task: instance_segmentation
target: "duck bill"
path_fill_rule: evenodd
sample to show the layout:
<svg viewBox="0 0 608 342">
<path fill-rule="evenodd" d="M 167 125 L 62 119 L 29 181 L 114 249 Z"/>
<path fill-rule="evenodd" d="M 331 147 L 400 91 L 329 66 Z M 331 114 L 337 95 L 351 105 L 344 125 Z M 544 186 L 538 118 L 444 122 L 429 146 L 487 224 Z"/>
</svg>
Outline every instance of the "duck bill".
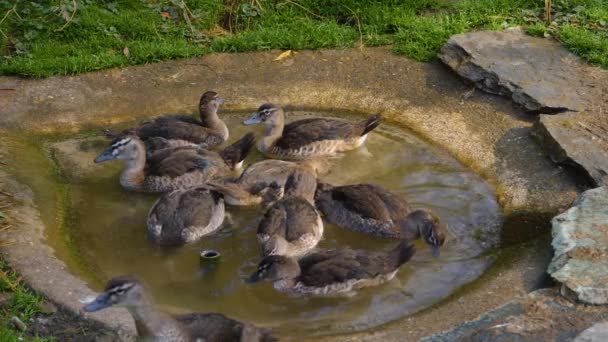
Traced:
<svg viewBox="0 0 608 342">
<path fill-rule="evenodd" d="M 250 117 L 243 121 L 243 124 L 246 125 L 253 125 L 258 124 L 262 122 L 261 118 L 258 112 L 254 112 Z"/>
<path fill-rule="evenodd" d="M 110 296 L 106 293 L 102 293 L 93 301 L 83 307 L 84 312 L 93 312 L 105 309 L 106 308 L 111 306 L 110 300 Z"/>
<path fill-rule="evenodd" d="M 95 158 L 95 163 L 100 163 L 111 160 L 116 159 L 116 156 L 111 152 L 113 151 L 111 147 L 102 152 L 102 153 Z"/>
<path fill-rule="evenodd" d="M 431 248 L 431 253 L 433 257 L 438 258 L 439 258 L 440 254 L 440 247 L 432 245 Z"/>
<path fill-rule="evenodd" d="M 219 105 L 223 105 L 225 101 L 222 97 L 218 96 L 215 99 Z"/>
</svg>

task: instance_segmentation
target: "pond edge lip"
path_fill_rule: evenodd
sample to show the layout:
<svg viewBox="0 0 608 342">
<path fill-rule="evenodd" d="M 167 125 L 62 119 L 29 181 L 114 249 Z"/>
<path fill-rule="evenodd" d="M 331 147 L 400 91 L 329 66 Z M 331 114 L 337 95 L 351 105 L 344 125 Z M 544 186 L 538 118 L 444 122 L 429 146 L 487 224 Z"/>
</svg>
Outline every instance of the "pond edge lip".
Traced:
<svg viewBox="0 0 608 342">
<path fill-rule="evenodd" d="M 2 172 L 9 180 L 10 186 L 25 192 L 24 196 L 17 198 L 19 213 L 17 220 L 21 222 L 20 226 L 3 234 L 16 243 L 1 249 L 9 265 L 24 276 L 27 284 L 61 305 L 78 312 L 81 305 L 77 299 L 96 294 L 84 282 L 67 271 L 64 263 L 54 257 L 52 249 L 44 243 L 44 227 L 35 208 L 31 192 L 11 178 L 8 173 Z M 294 88 L 285 90 L 280 96 L 288 106 L 295 104 L 306 107 L 330 108 L 331 99 L 348 100 L 357 94 L 365 97 L 354 102 L 353 111 L 371 112 L 369 104 L 365 102 L 372 99 L 364 96 L 365 92 L 354 92 L 348 81 L 344 79 L 329 83 L 327 77 L 322 81 L 323 87 L 312 88 L 308 85 L 294 92 Z M 49 87 L 58 82 L 77 80 L 76 87 L 94 88 L 98 86 L 86 83 L 95 83 L 94 77 L 137 77 L 137 71 L 142 72 L 144 78 L 149 77 L 152 69 L 168 67 L 158 73 L 168 76 L 185 61 L 173 61 L 145 66 L 131 67 L 119 70 L 110 70 L 72 77 L 59 77 L 38 81 L 24 81 L 24 85 L 17 86 L 17 95 L 24 95 L 29 91 L 41 90 L 42 97 L 49 93 Z M 385 112 L 390 114 L 389 119 L 411 127 L 418 136 L 429 139 L 437 145 L 443 146 L 446 142 L 454 139 L 438 139 L 438 135 L 433 135 L 433 127 L 425 127 L 424 122 L 425 115 L 420 114 L 420 107 L 415 107 L 410 113 L 412 99 L 394 99 Z M 394 65 L 415 69 L 415 73 L 431 78 L 447 72 L 436 65 L 413 62 L 406 59 L 394 56 L 386 49 L 364 49 L 375 58 L 390 60 L 387 66 L 391 75 Z M 125 310 L 112 309 L 102 313 L 86 316 L 114 328 L 121 327 L 127 334 L 135 332 L 132 320 Z M 259 102 L 260 95 L 253 94 L 247 95 L 238 94 L 240 84 L 227 86 L 223 83 L 221 91 L 232 93 L 239 103 L 249 106 Z M 504 179 L 499 175 L 491 175 L 496 171 L 488 170 L 482 172 L 488 166 L 478 165 L 474 170 L 482 175 L 501 191 L 501 187 L 506 183 L 508 191 L 510 178 Z M 523 199 L 505 199 L 507 207 L 511 209 L 527 208 L 529 204 L 538 205 L 539 197 L 524 196 Z M 357 55 L 357 49 L 343 51 L 323 51 L 321 55 L 331 55 L 331 64 L 338 67 L 343 60 L 344 54 Z M 239 55 L 214 54 L 199 59 L 216 63 L 219 58 L 228 59 L 228 63 Z M 451 130 L 461 122 L 451 121 L 450 112 L 441 116 L 445 121 L 441 124 Z M 449 152 L 459 160 L 473 159 L 476 155 L 467 154 L 450 148 Z M 256 62 L 267 58 L 269 53 L 252 53 L 241 55 Z M 565 194 L 564 202 L 576 195 L 576 187 L 565 183 L 563 187 L 565 192 L 574 191 L 574 194 Z M 30 123 L 35 117 L 30 115 L 38 109 L 29 103 L 21 106 L 30 117 Z M 304 93 L 317 95 L 321 89 L 330 94 L 316 98 L 300 96 Z M 162 108 L 181 108 L 186 105 L 173 103 L 155 110 L 165 111 Z M 496 140 L 481 145 L 482 150 L 495 147 Z M 447 75 L 448 83 L 460 90 L 453 76 Z M 301 52 L 300 58 L 314 56 L 320 54 L 316 52 Z M 62 111 L 62 107 L 56 105 L 51 107 L 55 116 Z M 172 82 L 159 77 L 159 83 L 170 87 Z M 236 72 L 233 70 L 224 70 L 224 80 Z M 196 87 L 190 86 L 189 93 L 198 93 L 200 86 Z M 67 119 L 61 116 L 57 122 L 60 126 Z M 276 67 L 265 64 L 261 68 L 272 69 Z M 519 128 L 522 126 L 511 122 L 511 128 Z M 456 100 L 456 91 L 447 96 Z M 391 101 L 392 96 L 384 96 L 384 101 Z M 518 185 L 517 189 L 526 189 L 527 185 Z M 557 203 L 550 210 L 556 210 L 561 204 Z M 37 127 L 44 128 L 44 119 Z M 421 125 L 412 124 L 421 119 Z M 351 69 L 356 71 L 357 67 L 350 65 Z M 484 152 L 491 155 L 497 151 Z M 66 85 L 74 90 L 75 85 Z M 559 170 L 551 169 L 554 174 Z M 294 81 L 287 79 L 283 83 Z M 116 118 L 121 121 L 124 116 Z M 487 125 L 492 126 L 491 119 Z M 563 180 L 554 177 L 558 182 Z M 524 180 L 529 180 L 524 174 Z M 117 100 L 113 97 L 110 102 Z M 185 102 L 180 100 L 172 102 Z"/>
</svg>

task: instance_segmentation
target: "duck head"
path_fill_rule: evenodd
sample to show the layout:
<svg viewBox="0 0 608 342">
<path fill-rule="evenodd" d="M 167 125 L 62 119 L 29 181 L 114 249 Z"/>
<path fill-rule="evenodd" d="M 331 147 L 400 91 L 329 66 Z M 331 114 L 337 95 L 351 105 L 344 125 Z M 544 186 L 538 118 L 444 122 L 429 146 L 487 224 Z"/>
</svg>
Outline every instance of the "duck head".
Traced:
<svg viewBox="0 0 608 342">
<path fill-rule="evenodd" d="M 208 114 L 212 114 L 216 113 L 220 106 L 224 103 L 224 99 L 217 94 L 216 92 L 212 91 L 206 91 L 201 97 L 199 103 L 199 108 L 201 119 Z"/>
<path fill-rule="evenodd" d="M 446 228 L 437 216 L 432 213 L 425 210 L 415 210 L 406 217 L 406 221 L 403 229 L 410 231 L 416 231 L 419 235 L 431 248 L 432 253 L 435 257 L 439 257 L 439 249 L 444 244 L 446 235 Z"/>
<path fill-rule="evenodd" d="M 274 126 L 282 122 L 283 116 L 283 109 L 277 105 L 266 103 L 259 107 L 257 112 L 254 113 L 242 123 L 245 125 L 253 125 L 262 123 L 269 127 Z"/>
<path fill-rule="evenodd" d="M 143 286 L 134 278 L 130 276 L 120 276 L 112 279 L 108 282 L 103 293 L 99 294 L 94 300 L 83 307 L 84 312 L 93 312 L 102 310 L 112 306 L 133 307 L 140 305 L 145 297 Z"/>
<path fill-rule="evenodd" d="M 284 193 L 284 188 L 279 185 L 275 180 L 273 182 L 266 186 L 262 189 L 256 192 L 257 196 L 261 197 L 261 203 L 262 207 L 266 208 L 271 206 L 277 201 L 283 197 Z"/>
<path fill-rule="evenodd" d="M 136 158 L 140 152 L 143 144 L 139 138 L 135 136 L 131 135 L 127 135 L 114 141 L 111 145 L 95 158 L 95 163 L 99 163 L 107 161 L 116 159 L 127 160 Z"/>
<path fill-rule="evenodd" d="M 297 277 L 300 273 L 300 268 L 298 263 L 295 259 L 277 255 L 272 255 L 264 258 L 259 264 L 255 272 L 247 279 L 247 283 L 254 283 L 262 281 L 270 281 L 291 280 Z"/>
</svg>

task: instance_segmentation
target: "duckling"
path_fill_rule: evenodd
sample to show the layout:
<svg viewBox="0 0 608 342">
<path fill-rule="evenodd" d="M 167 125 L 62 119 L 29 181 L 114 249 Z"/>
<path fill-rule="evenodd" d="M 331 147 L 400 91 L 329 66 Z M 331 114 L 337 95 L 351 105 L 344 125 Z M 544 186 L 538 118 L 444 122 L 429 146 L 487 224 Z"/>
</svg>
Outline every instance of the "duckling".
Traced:
<svg viewBox="0 0 608 342">
<path fill-rule="evenodd" d="M 250 324 L 237 321 L 217 313 L 193 313 L 175 316 L 168 315 L 155 309 L 154 304 L 148 293 L 137 279 L 129 276 L 119 276 L 108 281 L 104 291 L 93 301 L 82 308 L 86 312 L 96 312 L 114 306 L 126 308 L 134 318 L 138 335 L 142 340 L 151 341 L 193 342 L 198 341 L 214 342 L 239 341 L 278 341 L 269 330 L 256 327 Z"/>
<path fill-rule="evenodd" d="M 380 115 L 374 115 L 359 123 L 353 123 L 343 120 L 323 118 L 313 118 L 300 120 L 284 125 L 284 112 L 281 107 L 268 103 L 259 107 L 258 111 L 242 123 L 248 125 L 263 123 L 266 127 L 265 137 L 258 142 L 258 149 L 263 153 L 271 158 L 292 160 L 303 160 L 311 158 L 333 156 L 340 152 L 351 150 L 363 145 L 369 132 L 376 128 L 380 123 Z"/>
<path fill-rule="evenodd" d="M 288 177 L 285 187 L 285 193 L 282 199 L 275 203 L 268 209 L 258 227 L 257 234 L 258 239 L 262 246 L 262 256 L 279 255 L 294 257 L 304 255 L 318 244 L 323 234 L 323 222 L 313 203 L 301 195 L 311 192 L 310 187 L 316 188 L 316 178 L 307 172 L 297 171 Z"/>
<path fill-rule="evenodd" d="M 163 149 L 146 158 L 145 146 L 141 139 L 134 135 L 127 136 L 113 143 L 95 159 L 96 163 L 117 159 L 126 160 L 120 176 L 120 183 L 125 189 L 146 192 L 163 192 L 181 188 L 191 187 L 203 184 L 209 180 L 228 174 L 231 170 L 239 169 L 254 143 L 254 133 L 249 133 L 238 141 L 219 152 L 193 147 L 179 147 Z"/>
<path fill-rule="evenodd" d="M 288 257 L 276 255 L 267 256 L 259 264 L 257 269 L 246 282 L 253 283 L 260 281 L 272 281 L 275 289 L 282 292 L 322 295 L 332 295 L 349 292 L 364 287 L 375 286 L 391 280 L 396 274 L 401 266 L 412 258 L 415 252 L 414 246 L 406 241 L 402 241 L 391 250 L 380 252 L 369 252 L 347 248 L 328 250 L 312 253 L 298 260 Z"/>
<path fill-rule="evenodd" d="M 239 184 L 229 180 L 219 181 L 212 180 L 207 182 L 206 186 L 216 192 L 221 193 L 226 203 L 233 206 L 253 206 L 260 205 L 265 208 L 269 206 L 283 196 L 283 189 L 275 182 L 263 186 L 259 186 L 256 190 L 251 192 L 249 191 Z"/>
<path fill-rule="evenodd" d="M 196 146 L 206 148 L 210 148 L 221 144 L 227 140 L 229 136 L 229 131 L 225 123 L 218 117 L 217 113 L 219 106 L 223 104 L 224 100 L 215 91 L 207 91 L 200 97 L 199 106 L 200 121 L 188 116 L 163 116 L 142 124 L 137 127 L 126 130 L 120 133 L 114 132 L 107 130 L 106 135 L 113 138 L 118 138 L 128 135 L 136 135 L 148 145 L 150 151 L 155 151 L 163 148 L 183 146 Z"/>
<path fill-rule="evenodd" d="M 149 211 L 147 219 L 148 235 L 151 240 L 159 245 L 170 246 L 191 243 L 217 230 L 223 222 L 225 215 L 224 201 L 221 195 L 204 187 L 179 189 L 164 193 L 154 204 Z"/>
<path fill-rule="evenodd" d="M 280 199 L 283 196 L 285 184 L 289 176 L 295 172 L 303 172 L 307 173 L 307 180 L 316 182 L 316 173 L 317 169 L 321 165 L 313 161 L 309 161 L 302 163 L 298 163 L 279 160 L 264 160 L 253 164 L 245 169 L 238 179 L 227 179 L 223 182 L 213 182 L 209 184 L 213 189 L 223 193 L 227 204 L 235 206 L 242 206 L 257 205 L 264 202 L 263 196 L 267 195 L 268 186 L 273 183 L 277 185 L 280 191 L 276 199 Z M 300 195 L 313 204 L 316 185 L 311 183 L 299 190 L 303 192 Z"/>
<path fill-rule="evenodd" d="M 332 186 L 321 182 L 317 188 L 315 199 L 317 207 L 323 214 L 327 221 L 337 226 L 375 236 L 387 238 L 413 240 L 422 237 L 426 243 L 431 246 L 433 255 L 438 256 L 440 248 L 445 241 L 446 229 L 437 216 L 430 212 L 423 210 L 412 210 L 406 200 L 400 196 L 377 185 L 369 184 L 360 184 L 341 186 Z"/>
</svg>

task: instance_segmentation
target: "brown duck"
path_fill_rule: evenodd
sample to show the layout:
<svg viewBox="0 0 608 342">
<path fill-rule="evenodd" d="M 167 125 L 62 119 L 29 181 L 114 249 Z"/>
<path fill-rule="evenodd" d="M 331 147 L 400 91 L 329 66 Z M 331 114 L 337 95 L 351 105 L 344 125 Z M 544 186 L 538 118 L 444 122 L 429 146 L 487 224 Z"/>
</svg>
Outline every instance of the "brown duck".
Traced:
<svg viewBox="0 0 608 342">
<path fill-rule="evenodd" d="M 285 116 L 282 107 L 267 103 L 259 107 L 258 111 L 242 123 L 246 125 L 263 124 L 267 127 L 263 138 L 258 142 L 258 149 L 263 153 L 271 158 L 292 160 L 303 160 L 318 157 L 334 156 L 338 153 L 354 149 L 364 144 L 368 134 L 379 125 L 381 120 L 380 115 L 374 115 L 361 122 L 355 123 L 343 120 L 324 118 L 313 118 L 295 121 L 285 125 Z"/>
<path fill-rule="evenodd" d="M 257 235 L 258 239 L 261 244 L 263 256 L 274 255 L 281 255 L 291 257 L 297 257 L 306 254 L 318 244 L 323 234 L 323 222 L 313 203 L 306 199 L 303 195 L 313 192 L 316 187 L 316 177 L 306 172 L 296 171 L 289 176 L 285 186 L 285 193 L 282 199 L 270 206 L 258 226 Z"/>
<path fill-rule="evenodd" d="M 431 246 L 434 255 L 438 255 L 439 251 L 445 240 L 446 229 L 437 216 L 430 212 L 423 210 L 412 210 L 406 200 L 399 195 L 389 191 L 377 185 L 369 184 L 360 184 L 341 186 L 332 186 L 321 182 L 317 188 L 315 199 L 316 206 L 321 211 L 328 222 L 340 227 L 371 235 L 386 238 L 413 240 L 422 237 L 425 242 Z"/>
<path fill-rule="evenodd" d="M 201 96 L 199 103 L 199 107 L 200 121 L 188 116 L 163 116 L 142 124 L 137 127 L 126 130 L 120 133 L 114 132 L 107 130 L 106 135 L 113 138 L 118 138 L 128 135 L 135 135 L 145 142 L 150 151 L 156 151 L 167 147 L 190 146 L 196 146 L 206 148 L 211 148 L 221 144 L 227 140 L 229 136 L 229 131 L 226 125 L 219 117 L 217 113 L 220 106 L 225 102 L 216 92 L 208 91 Z"/>
<path fill-rule="evenodd" d="M 402 265 L 411 259 L 415 252 L 415 247 L 406 241 L 402 241 L 389 251 L 371 252 L 346 248 L 320 251 L 308 255 L 298 260 L 289 257 L 274 255 L 266 257 L 260 262 L 257 269 L 248 280 L 249 284 L 261 281 L 272 281 L 275 288 L 279 291 L 305 294 L 326 295 L 332 295 L 349 292 L 364 287 L 379 285 L 393 279 Z"/>
<path fill-rule="evenodd" d="M 237 179 L 226 179 L 222 182 L 214 182 L 209 185 L 215 190 L 222 192 L 227 204 L 235 206 L 246 206 L 262 204 L 264 201 L 263 197 L 267 195 L 268 187 L 272 184 L 276 184 L 280 190 L 277 199 L 282 197 L 284 191 L 284 187 L 289 176 L 296 172 L 302 172 L 308 175 L 307 179 L 314 182 L 314 183 L 300 189 L 300 196 L 313 203 L 316 186 L 316 168 L 321 166 L 313 161 L 300 163 L 278 160 L 264 160 L 248 166 Z"/>
<path fill-rule="evenodd" d="M 138 336 L 146 341 L 193 342 L 197 341 L 214 342 L 238 342 L 277 341 L 268 329 L 258 328 L 250 324 L 238 321 L 217 313 L 193 313 L 175 316 L 171 316 L 156 309 L 152 300 L 140 282 L 129 276 L 120 276 L 112 279 L 108 282 L 103 293 L 90 303 L 84 306 L 83 311 L 88 312 L 99 311 L 113 306 L 126 308 L 134 318 Z"/>
<path fill-rule="evenodd" d="M 164 192 L 176 189 L 197 186 L 204 184 L 209 180 L 223 177 L 241 165 L 254 143 L 254 133 L 249 133 L 233 144 L 218 152 L 195 147 L 179 147 L 163 149 L 147 157 L 144 144 L 136 135 L 127 136 L 114 142 L 95 159 L 96 163 L 117 159 L 126 160 L 120 176 L 120 183 L 125 189 L 146 192 Z"/>
<path fill-rule="evenodd" d="M 179 189 L 164 193 L 154 204 L 149 211 L 147 219 L 148 237 L 157 244 L 167 246 L 179 245 L 194 242 L 220 228 L 223 222 L 225 215 L 224 201 L 221 195 L 204 187 Z"/>
</svg>

